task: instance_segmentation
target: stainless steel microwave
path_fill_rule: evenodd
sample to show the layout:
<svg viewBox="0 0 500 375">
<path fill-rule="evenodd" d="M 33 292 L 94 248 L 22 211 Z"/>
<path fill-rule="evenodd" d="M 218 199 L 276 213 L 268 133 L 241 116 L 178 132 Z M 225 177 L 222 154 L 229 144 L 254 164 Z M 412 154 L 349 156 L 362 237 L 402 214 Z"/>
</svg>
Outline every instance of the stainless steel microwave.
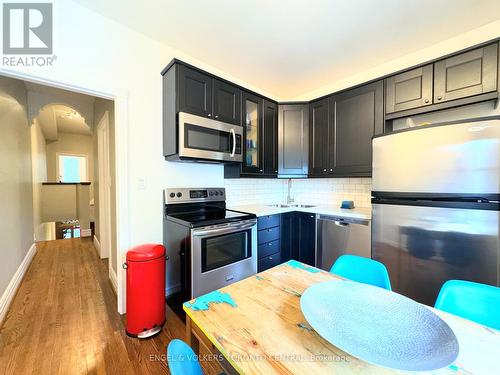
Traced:
<svg viewBox="0 0 500 375">
<path fill-rule="evenodd" d="M 202 161 L 215 162 L 242 162 L 242 139 L 243 127 L 183 112 L 179 112 L 178 117 L 178 157 L 181 159 L 194 159 Z"/>
</svg>

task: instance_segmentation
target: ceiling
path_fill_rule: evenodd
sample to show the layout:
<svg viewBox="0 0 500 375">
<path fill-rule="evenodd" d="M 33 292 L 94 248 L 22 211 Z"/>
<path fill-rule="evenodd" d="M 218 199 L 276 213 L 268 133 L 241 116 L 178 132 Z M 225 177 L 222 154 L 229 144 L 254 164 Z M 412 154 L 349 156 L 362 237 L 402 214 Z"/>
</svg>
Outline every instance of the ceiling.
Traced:
<svg viewBox="0 0 500 375">
<path fill-rule="evenodd" d="M 54 105 L 54 110 L 57 123 L 58 131 L 63 133 L 67 133 L 87 135 L 91 135 L 92 131 L 90 127 L 86 123 L 84 118 L 74 109 L 70 107 L 63 105 Z"/>
<path fill-rule="evenodd" d="M 277 99 L 291 99 L 312 91 L 337 80 L 341 80 L 379 65 L 500 19 L 500 0 L 324 0 L 244 0 L 191 0 L 187 1 L 169 0 L 126 1 L 120 0 L 75 0 L 80 4 L 189 55 L 273 95 Z"/>
<path fill-rule="evenodd" d="M 57 141 L 59 133 L 65 133 L 85 135 L 91 135 L 92 131 L 89 125 L 86 123 L 84 118 L 73 108 L 65 105 L 55 104 L 51 104 L 46 106 L 40 111 L 36 117 L 40 125 L 45 138 L 48 141 Z"/>
</svg>

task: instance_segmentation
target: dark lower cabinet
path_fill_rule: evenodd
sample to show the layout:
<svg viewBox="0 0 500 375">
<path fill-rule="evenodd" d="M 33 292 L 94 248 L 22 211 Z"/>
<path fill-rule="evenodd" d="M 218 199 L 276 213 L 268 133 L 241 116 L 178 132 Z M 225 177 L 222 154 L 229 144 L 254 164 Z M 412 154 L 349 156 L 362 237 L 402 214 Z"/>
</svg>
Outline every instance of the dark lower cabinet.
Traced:
<svg viewBox="0 0 500 375">
<path fill-rule="evenodd" d="M 330 110 L 332 114 L 330 118 L 330 146 L 334 150 L 329 152 L 329 165 L 334 176 L 371 176 L 372 168 L 372 137 L 383 132 L 384 119 L 383 96 L 383 81 L 378 81 L 373 83 L 343 92 L 330 97 Z"/>
<path fill-rule="evenodd" d="M 316 244 L 315 240 L 316 226 L 316 219 L 314 214 L 310 214 L 297 212 L 288 213 L 282 214 L 282 218 L 281 245 L 282 249 L 281 254 L 281 261 L 283 262 L 292 259 L 314 266 L 315 266 L 316 256 Z"/>
<path fill-rule="evenodd" d="M 273 267 L 281 263 L 282 256 L 281 255 L 281 215 L 279 214 L 264 216 L 258 218 L 257 228 L 258 232 L 257 236 L 258 240 L 258 272 L 261 272 Z"/>
<path fill-rule="evenodd" d="M 283 261 L 280 253 L 276 253 L 265 257 L 258 260 L 258 272 L 262 272 L 268 269 L 278 265 L 282 263 Z"/>
</svg>

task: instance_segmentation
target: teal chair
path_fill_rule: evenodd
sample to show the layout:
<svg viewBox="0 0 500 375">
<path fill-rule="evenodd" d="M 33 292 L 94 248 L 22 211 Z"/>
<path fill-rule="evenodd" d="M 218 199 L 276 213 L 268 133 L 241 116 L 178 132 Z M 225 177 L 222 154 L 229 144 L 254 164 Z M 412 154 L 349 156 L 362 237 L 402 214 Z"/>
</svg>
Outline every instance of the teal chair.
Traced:
<svg viewBox="0 0 500 375">
<path fill-rule="evenodd" d="M 202 369 L 194 352 L 191 347 L 181 340 L 177 339 L 173 339 L 169 344 L 167 348 L 168 367 L 172 375 L 202 375 Z"/>
<path fill-rule="evenodd" d="M 388 290 L 392 290 L 388 273 L 386 267 L 381 263 L 373 259 L 347 254 L 339 257 L 331 268 L 330 273 L 332 273 L 357 282 L 368 284 L 383 288 Z"/>
<path fill-rule="evenodd" d="M 474 282 L 459 280 L 449 280 L 444 283 L 440 291 L 435 304 L 435 308 L 490 327 L 500 330 L 500 288 L 493 286 Z"/>
</svg>

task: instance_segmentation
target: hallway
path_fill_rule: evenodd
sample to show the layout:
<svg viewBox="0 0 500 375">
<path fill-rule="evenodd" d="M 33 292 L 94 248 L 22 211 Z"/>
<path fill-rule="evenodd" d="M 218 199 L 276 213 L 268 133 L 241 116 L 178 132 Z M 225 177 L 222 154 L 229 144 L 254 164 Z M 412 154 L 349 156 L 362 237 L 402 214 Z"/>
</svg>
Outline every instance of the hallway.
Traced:
<svg viewBox="0 0 500 375">
<path fill-rule="evenodd" d="M 117 312 L 116 297 L 109 281 L 107 261 L 100 260 L 91 240 L 78 238 L 37 243 L 38 251 L 21 285 L 0 331 L 0 374 L 168 374 L 165 358 L 165 347 L 172 338 L 185 338 L 185 325 L 171 310 L 167 309 L 167 322 L 161 334 L 150 340 L 140 341 L 126 336 L 122 320 Z M 216 368 L 205 368 L 206 373 L 218 373 Z"/>
</svg>

